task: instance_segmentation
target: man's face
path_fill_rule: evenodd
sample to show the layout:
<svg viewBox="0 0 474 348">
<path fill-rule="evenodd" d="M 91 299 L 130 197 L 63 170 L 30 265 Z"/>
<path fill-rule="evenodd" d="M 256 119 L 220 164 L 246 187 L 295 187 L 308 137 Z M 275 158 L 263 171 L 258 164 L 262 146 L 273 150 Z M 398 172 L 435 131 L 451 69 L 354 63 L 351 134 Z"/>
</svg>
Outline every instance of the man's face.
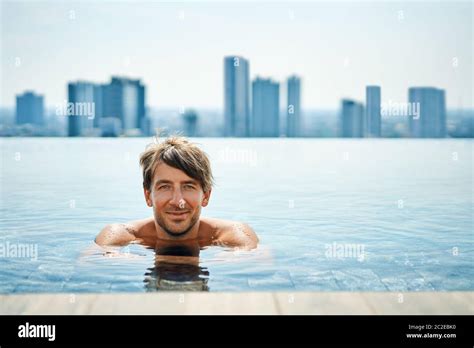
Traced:
<svg viewBox="0 0 474 348">
<path fill-rule="evenodd" d="M 156 223 L 169 235 L 176 237 L 185 236 L 196 223 L 199 220 L 201 208 L 207 206 L 210 195 L 210 192 L 204 193 L 199 182 L 178 169 L 172 167 L 164 163 L 159 163 L 156 168 L 150 191 L 146 189 L 144 191 L 146 200 L 148 206 L 153 207 L 154 215 Z"/>
</svg>

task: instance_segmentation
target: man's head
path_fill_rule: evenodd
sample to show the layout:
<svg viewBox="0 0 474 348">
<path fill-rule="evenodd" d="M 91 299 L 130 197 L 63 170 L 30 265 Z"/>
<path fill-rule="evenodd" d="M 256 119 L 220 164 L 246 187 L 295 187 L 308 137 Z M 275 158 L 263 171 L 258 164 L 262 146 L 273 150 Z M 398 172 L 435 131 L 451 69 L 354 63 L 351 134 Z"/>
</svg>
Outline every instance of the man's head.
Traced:
<svg viewBox="0 0 474 348">
<path fill-rule="evenodd" d="M 143 175 L 143 185 L 145 197 L 148 206 L 153 207 L 155 222 L 169 236 L 177 238 L 186 236 L 196 224 L 199 219 L 202 207 L 207 206 L 210 196 L 213 183 L 213 178 L 208 157 L 199 147 L 182 137 L 170 137 L 160 143 L 150 144 L 140 158 Z"/>
</svg>

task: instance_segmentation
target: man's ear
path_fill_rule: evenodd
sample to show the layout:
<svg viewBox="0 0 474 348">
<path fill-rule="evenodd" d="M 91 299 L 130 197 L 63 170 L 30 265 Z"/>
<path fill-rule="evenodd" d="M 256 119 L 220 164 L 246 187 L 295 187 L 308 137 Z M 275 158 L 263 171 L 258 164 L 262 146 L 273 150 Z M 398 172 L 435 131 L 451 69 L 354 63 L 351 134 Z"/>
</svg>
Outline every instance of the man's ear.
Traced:
<svg viewBox="0 0 474 348">
<path fill-rule="evenodd" d="M 147 190 L 149 189 L 144 188 L 144 194 L 146 202 L 149 207 L 152 207 L 153 206 L 151 196 L 151 191 Z"/>
<path fill-rule="evenodd" d="M 211 188 L 208 192 L 204 192 L 204 196 L 201 204 L 203 206 L 201 207 L 206 207 L 208 205 L 212 189 L 211 191 Z"/>
</svg>

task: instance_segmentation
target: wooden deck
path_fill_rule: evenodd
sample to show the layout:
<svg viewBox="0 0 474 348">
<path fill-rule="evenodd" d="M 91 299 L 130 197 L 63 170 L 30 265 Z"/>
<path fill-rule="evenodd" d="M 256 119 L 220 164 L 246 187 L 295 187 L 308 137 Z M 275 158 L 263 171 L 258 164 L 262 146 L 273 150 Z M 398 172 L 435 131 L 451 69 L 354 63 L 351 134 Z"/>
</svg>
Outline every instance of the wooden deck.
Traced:
<svg viewBox="0 0 474 348">
<path fill-rule="evenodd" d="M 73 314 L 204 314 L 221 314 L 225 315 L 236 314 L 283 314 L 287 315 L 300 314 L 308 315 L 317 314 L 329 315 L 340 314 L 362 315 L 367 314 L 447 315 L 474 314 L 474 292 L 407 292 L 403 293 L 387 292 L 282 292 L 221 293 L 183 292 L 96 294 L 22 294 L 0 295 L 0 314 L 15 315 L 19 314 L 24 315 L 46 314 L 50 315 Z"/>
</svg>

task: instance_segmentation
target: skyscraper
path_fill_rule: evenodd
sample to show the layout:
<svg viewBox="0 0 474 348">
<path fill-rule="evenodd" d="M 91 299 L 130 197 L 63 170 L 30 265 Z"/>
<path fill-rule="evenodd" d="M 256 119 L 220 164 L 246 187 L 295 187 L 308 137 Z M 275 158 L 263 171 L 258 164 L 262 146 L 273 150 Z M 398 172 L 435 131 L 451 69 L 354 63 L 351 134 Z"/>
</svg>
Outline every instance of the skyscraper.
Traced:
<svg viewBox="0 0 474 348">
<path fill-rule="evenodd" d="M 189 137 L 194 137 L 197 135 L 197 131 L 198 115 L 195 110 L 186 110 L 182 117 L 183 117 L 185 135 Z"/>
<path fill-rule="evenodd" d="M 363 137 L 364 133 L 364 108 L 363 104 L 352 100 L 346 99 L 342 99 L 341 124 L 341 137 Z"/>
<path fill-rule="evenodd" d="M 250 104 L 249 100 L 250 96 L 249 89 L 249 62 L 245 58 L 237 56 L 224 57 L 224 136 L 243 137 L 249 136 L 250 132 Z"/>
<path fill-rule="evenodd" d="M 25 91 L 24 94 L 16 96 L 16 124 L 30 124 L 40 126 L 44 124 L 44 100 L 43 96 L 35 94 L 33 91 Z"/>
<path fill-rule="evenodd" d="M 365 125 L 365 137 L 381 137 L 381 88 L 378 86 L 366 86 L 366 102 Z"/>
<path fill-rule="evenodd" d="M 141 132 L 143 136 L 152 136 L 153 134 L 153 121 L 150 116 L 147 115 L 150 113 L 146 112 L 147 117 L 146 115 L 142 120 L 141 123 Z"/>
<path fill-rule="evenodd" d="M 295 76 L 290 76 L 287 81 L 287 130 L 286 135 L 289 137 L 294 137 L 299 136 L 300 132 L 301 116 L 301 102 L 300 97 L 301 81 L 299 77 Z"/>
<path fill-rule="evenodd" d="M 81 136 L 86 135 L 94 128 L 98 128 L 102 113 L 102 87 L 99 85 L 94 83 L 82 81 L 68 83 L 68 107 L 66 108 L 68 120 L 68 136 Z M 93 109 L 94 115 L 89 115 L 86 111 Z"/>
<path fill-rule="evenodd" d="M 145 87 L 139 80 L 117 77 L 112 77 L 111 82 L 108 84 L 103 86 L 103 99 L 104 117 L 114 117 L 119 119 L 121 123 L 121 127 L 124 132 L 131 130 L 136 130 L 141 128 L 143 124 L 143 119 L 145 116 Z"/>
<path fill-rule="evenodd" d="M 252 110 L 251 131 L 251 135 L 255 137 L 278 137 L 280 133 L 279 126 L 279 84 L 269 79 L 264 79 L 257 77 L 252 84 Z"/>
<path fill-rule="evenodd" d="M 69 136 L 76 136 L 87 135 L 90 130 L 94 128 L 102 130 L 102 134 L 106 136 L 111 136 L 118 135 L 123 131 L 136 135 L 149 129 L 145 113 L 145 86 L 141 84 L 140 80 L 135 80 L 126 78 L 112 77 L 110 84 L 97 84 L 89 82 L 68 83 L 68 104 L 71 104 L 74 114 L 69 114 L 68 123 L 68 132 Z M 78 113 L 78 108 L 81 104 L 94 106 L 95 115 L 92 117 Z"/>
<path fill-rule="evenodd" d="M 445 92 L 444 90 L 431 87 L 413 87 L 409 89 L 409 103 L 419 103 L 419 118 L 409 117 L 409 124 L 410 134 L 412 137 L 431 138 L 438 138 L 446 136 L 446 115 Z"/>
</svg>

